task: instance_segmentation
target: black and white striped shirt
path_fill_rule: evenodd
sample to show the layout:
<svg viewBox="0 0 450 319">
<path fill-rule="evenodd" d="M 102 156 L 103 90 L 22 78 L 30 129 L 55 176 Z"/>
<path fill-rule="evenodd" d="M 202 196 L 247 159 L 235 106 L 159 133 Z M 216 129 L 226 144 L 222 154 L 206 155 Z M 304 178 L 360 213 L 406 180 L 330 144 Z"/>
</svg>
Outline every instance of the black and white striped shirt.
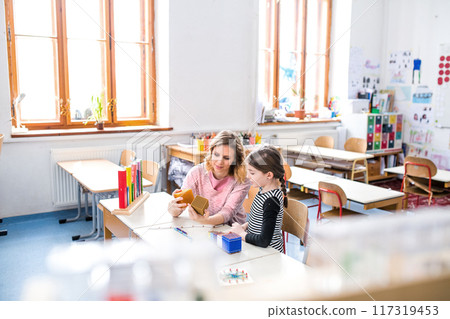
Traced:
<svg viewBox="0 0 450 319">
<path fill-rule="evenodd" d="M 275 189 L 264 193 L 258 192 L 253 201 L 250 212 L 248 222 L 248 233 L 245 238 L 246 242 L 262 247 L 270 246 L 282 252 L 283 252 L 283 240 L 281 230 L 283 214 L 283 192 L 279 189 Z"/>
</svg>

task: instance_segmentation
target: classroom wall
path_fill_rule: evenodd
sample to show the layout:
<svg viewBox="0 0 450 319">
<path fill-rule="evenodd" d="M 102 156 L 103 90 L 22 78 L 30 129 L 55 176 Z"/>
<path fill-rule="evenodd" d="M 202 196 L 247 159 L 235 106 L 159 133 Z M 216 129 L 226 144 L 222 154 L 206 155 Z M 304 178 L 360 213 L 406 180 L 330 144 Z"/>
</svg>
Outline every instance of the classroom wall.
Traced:
<svg viewBox="0 0 450 319">
<path fill-rule="evenodd" d="M 450 9 L 450 0 L 430 0 L 426 1 L 416 0 L 396 0 L 386 2 L 386 22 L 389 29 L 384 35 L 385 41 L 385 56 L 395 51 L 404 50 L 410 50 L 414 58 L 422 59 L 421 74 L 421 85 L 427 85 L 433 93 L 433 99 L 431 104 L 433 117 L 443 116 L 438 114 L 436 97 L 437 91 L 437 79 L 439 55 L 439 44 L 450 43 L 450 20 L 448 16 Z M 406 115 L 404 124 L 404 142 L 407 143 L 410 154 L 431 158 L 439 168 L 450 170 L 450 129 L 436 127 L 432 122 L 428 125 L 414 123 L 411 118 L 417 107 L 411 102 L 411 98 L 404 101 L 395 101 L 399 111 Z M 405 90 L 410 90 L 413 94 L 418 86 L 406 83 L 396 87 Z M 389 71 L 386 66 L 383 70 L 383 81 L 389 86 Z M 445 108 L 450 109 L 450 99 L 444 102 Z M 386 58 L 383 63 L 386 65 Z"/>
<path fill-rule="evenodd" d="M 230 0 L 226 1 L 204 0 L 189 1 L 177 0 L 156 0 L 156 49 L 158 84 L 159 123 L 173 127 L 174 131 L 161 133 L 166 143 L 189 142 L 191 132 L 214 131 L 229 129 L 244 131 L 253 128 L 255 116 L 257 64 L 257 48 L 258 0 Z M 4 1 L 0 4 L 0 131 L 7 136 L 0 157 L 0 218 L 60 210 L 62 207 L 54 207 L 51 199 L 50 150 L 54 148 L 83 147 L 91 147 L 109 145 L 127 145 L 135 139 L 136 134 L 116 134 L 10 139 L 10 105 L 4 12 Z M 280 139 L 293 138 L 300 143 L 306 138 L 315 137 L 328 130 L 332 133 L 336 130 L 336 124 L 318 124 L 300 127 L 292 125 L 281 128 L 256 128 L 266 138 L 276 135 Z"/>
</svg>

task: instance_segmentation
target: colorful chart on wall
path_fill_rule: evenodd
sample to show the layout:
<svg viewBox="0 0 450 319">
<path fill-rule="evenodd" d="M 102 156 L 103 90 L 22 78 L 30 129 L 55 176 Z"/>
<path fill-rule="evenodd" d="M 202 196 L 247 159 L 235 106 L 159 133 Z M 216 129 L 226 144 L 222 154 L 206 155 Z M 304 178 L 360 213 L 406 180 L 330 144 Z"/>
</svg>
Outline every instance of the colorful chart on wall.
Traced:
<svg viewBox="0 0 450 319">
<path fill-rule="evenodd" d="M 435 63 L 437 67 L 436 90 L 435 89 L 436 95 L 434 102 L 436 109 L 435 115 L 437 120 L 436 122 L 438 126 L 443 127 L 450 127 L 450 43 L 448 44 L 441 44 L 439 47 L 439 52 L 437 60 Z"/>
</svg>

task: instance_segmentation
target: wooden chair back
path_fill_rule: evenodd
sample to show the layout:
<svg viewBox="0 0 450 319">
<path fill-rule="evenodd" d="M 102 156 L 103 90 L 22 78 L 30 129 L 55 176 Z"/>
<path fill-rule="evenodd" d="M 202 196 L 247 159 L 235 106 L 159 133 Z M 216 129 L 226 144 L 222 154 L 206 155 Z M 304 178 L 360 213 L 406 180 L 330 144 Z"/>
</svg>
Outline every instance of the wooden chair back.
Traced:
<svg viewBox="0 0 450 319">
<path fill-rule="evenodd" d="M 405 175 L 416 177 L 429 178 L 437 174 L 437 168 L 431 160 L 424 158 L 411 156 L 407 156 L 404 161 Z"/>
<path fill-rule="evenodd" d="M 288 207 L 284 208 L 283 222 L 282 227 L 282 231 L 292 234 L 299 238 L 304 244 L 306 247 L 306 242 L 308 227 L 308 207 L 301 202 L 296 200 L 288 199 Z"/>
<path fill-rule="evenodd" d="M 120 163 L 121 166 L 128 166 L 132 163 L 136 156 L 136 154 L 134 151 L 130 150 L 123 150 L 121 154 Z"/>
<path fill-rule="evenodd" d="M 291 172 L 290 165 L 286 162 L 284 162 L 283 165 L 285 172 L 285 179 L 286 181 L 289 180 L 292 175 L 292 170 Z"/>
<path fill-rule="evenodd" d="M 320 147 L 330 148 L 334 148 L 334 138 L 331 136 L 319 136 L 315 141 L 315 146 Z"/>
<path fill-rule="evenodd" d="M 155 186 L 157 181 L 160 168 L 159 164 L 153 161 L 142 161 L 142 177 L 150 181 L 154 184 Z"/>
<path fill-rule="evenodd" d="M 354 137 L 347 139 L 347 140 L 344 145 L 344 149 L 347 151 L 355 152 L 360 153 L 366 153 L 367 149 L 367 143 L 366 139 L 357 138 L 353 138 Z"/>
<path fill-rule="evenodd" d="M 245 199 L 243 203 L 243 207 L 246 214 L 250 213 L 251 206 L 255 197 L 259 190 L 259 188 L 257 187 L 251 186 L 248 193 L 248 198 Z"/>
<path fill-rule="evenodd" d="M 1 152 L 3 142 L 4 136 L 3 134 L 0 134 L 0 154 Z"/>
<path fill-rule="evenodd" d="M 338 197 L 333 193 L 324 191 L 320 192 L 321 198 L 321 202 L 327 205 L 329 205 L 333 207 L 338 207 L 343 206 L 347 203 L 347 198 L 345 193 L 340 186 L 331 183 L 325 182 L 321 181 L 323 182 L 319 182 L 319 189 L 324 189 L 330 191 L 335 192 L 339 195 L 341 203 L 341 205 L 340 205 Z"/>
</svg>

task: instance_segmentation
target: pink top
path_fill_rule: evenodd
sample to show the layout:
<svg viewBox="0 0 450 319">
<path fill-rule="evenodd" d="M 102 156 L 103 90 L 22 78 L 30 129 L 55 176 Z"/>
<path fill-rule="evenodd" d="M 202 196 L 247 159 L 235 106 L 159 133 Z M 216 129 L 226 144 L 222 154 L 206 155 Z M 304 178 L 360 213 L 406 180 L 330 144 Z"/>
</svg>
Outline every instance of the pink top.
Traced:
<svg viewBox="0 0 450 319">
<path fill-rule="evenodd" d="M 247 195 L 251 184 L 247 178 L 244 183 L 240 184 L 231 176 L 225 178 L 221 180 L 215 179 L 212 173 L 207 171 L 203 163 L 192 168 L 188 173 L 182 185 L 182 189 L 190 188 L 193 192 L 194 196 L 199 195 L 208 199 L 209 201 L 209 206 L 208 210 L 211 216 L 217 214 L 222 214 L 225 223 L 231 224 L 235 222 L 242 224 L 246 222 L 246 216 L 242 204 Z"/>
</svg>

